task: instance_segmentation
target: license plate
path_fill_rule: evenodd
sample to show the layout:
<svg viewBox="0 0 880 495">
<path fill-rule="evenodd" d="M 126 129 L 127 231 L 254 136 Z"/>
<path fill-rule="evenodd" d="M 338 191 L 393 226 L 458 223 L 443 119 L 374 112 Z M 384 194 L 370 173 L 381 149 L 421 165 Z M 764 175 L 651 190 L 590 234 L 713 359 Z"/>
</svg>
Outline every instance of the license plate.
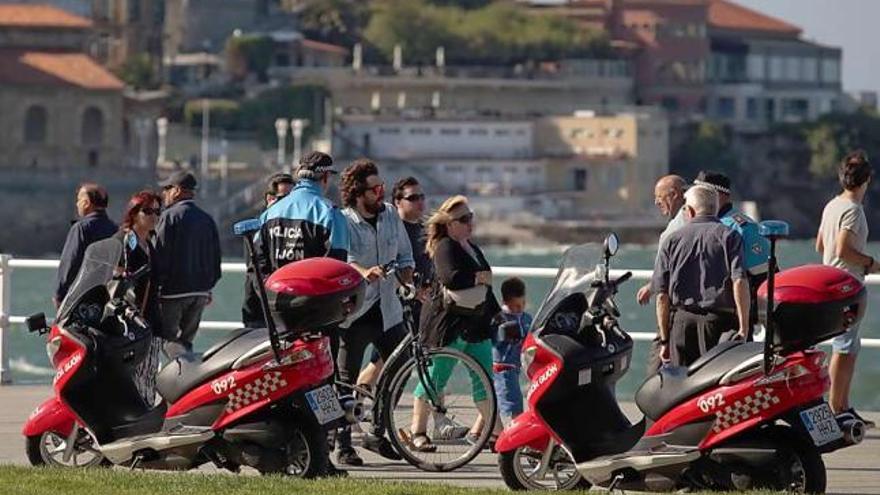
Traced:
<svg viewBox="0 0 880 495">
<path fill-rule="evenodd" d="M 836 420 L 828 404 L 822 404 L 800 412 L 801 420 L 816 446 L 821 446 L 842 438 L 843 434 L 840 429 Z"/>
<path fill-rule="evenodd" d="M 329 384 L 307 392 L 305 395 L 310 407 L 318 420 L 319 424 L 323 425 L 340 418 L 344 416 L 344 412 L 341 407 L 338 397 L 334 388 Z"/>
</svg>

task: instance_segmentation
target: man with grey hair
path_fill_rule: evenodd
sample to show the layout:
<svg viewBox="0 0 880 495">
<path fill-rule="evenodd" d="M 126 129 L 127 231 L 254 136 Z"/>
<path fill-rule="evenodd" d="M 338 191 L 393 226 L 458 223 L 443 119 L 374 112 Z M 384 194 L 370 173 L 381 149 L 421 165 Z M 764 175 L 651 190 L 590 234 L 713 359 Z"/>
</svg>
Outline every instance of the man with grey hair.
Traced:
<svg viewBox="0 0 880 495">
<path fill-rule="evenodd" d="M 689 223 L 676 231 L 670 233 L 661 246 L 656 259 L 651 291 L 657 294 L 656 311 L 661 347 L 661 358 L 675 366 L 688 366 L 717 344 L 725 331 L 738 330 L 736 338 L 746 338 L 749 322 L 749 285 L 743 269 L 743 245 L 741 236 L 721 223 L 717 217 L 718 197 L 714 189 L 700 185 L 689 188 L 685 194 L 685 216 Z"/>
</svg>

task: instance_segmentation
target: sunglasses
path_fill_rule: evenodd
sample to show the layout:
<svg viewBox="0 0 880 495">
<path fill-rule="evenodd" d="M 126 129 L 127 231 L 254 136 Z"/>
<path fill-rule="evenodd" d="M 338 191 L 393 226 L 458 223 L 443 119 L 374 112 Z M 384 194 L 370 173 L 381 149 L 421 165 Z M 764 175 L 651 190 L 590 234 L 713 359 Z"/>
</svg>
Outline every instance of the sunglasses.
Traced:
<svg viewBox="0 0 880 495">
<path fill-rule="evenodd" d="M 160 215 L 161 211 L 161 208 L 142 208 L 140 211 L 146 215 Z"/>
<path fill-rule="evenodd" d="M 462 224 L 469 224 L 473 221 L 474 217 L 474 213 L 469 213 L 467 214 L 457 218 L 453 220 Z"/>
<path fill-rule="evenodd" d="M 422 201 L 426 198 L 425 194 L 419 193 L 417 193 L 399 198 L 410 202 L 415 202 Z"/>
</svg>

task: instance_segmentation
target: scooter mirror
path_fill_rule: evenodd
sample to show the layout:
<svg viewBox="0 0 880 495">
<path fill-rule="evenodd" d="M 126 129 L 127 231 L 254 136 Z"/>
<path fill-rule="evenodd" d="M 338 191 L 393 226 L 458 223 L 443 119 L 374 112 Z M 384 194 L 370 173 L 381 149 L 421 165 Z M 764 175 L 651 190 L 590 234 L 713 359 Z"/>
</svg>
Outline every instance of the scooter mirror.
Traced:
<svg viewBox="0 0 880 495">
<path fill-rule="evenodd" d="M 618 236 L 614 233 L 610 233 L 606 238 L 604 242 L 604 251 L 606 257 L 610 257 L 614 256 L 618 252 L 619 246 L 619 241 Z"/>
<path fill-rule="evenodd" d="M 46 319 L 45 314 L 41 312 L 27 317 L 25 320 L 27 327 L 30 332 L 38 332 L 43 330 L 47 328 L 47 323 Z"/>
<path fill-rule="evenodd" d="M 234 235 L 241 236 L 249 234 L 260 230 L 261 226 L 261 223 L 259 219 L 246 219 L 238 222 L 234 224 L 233 229 Z"/>
</svg>

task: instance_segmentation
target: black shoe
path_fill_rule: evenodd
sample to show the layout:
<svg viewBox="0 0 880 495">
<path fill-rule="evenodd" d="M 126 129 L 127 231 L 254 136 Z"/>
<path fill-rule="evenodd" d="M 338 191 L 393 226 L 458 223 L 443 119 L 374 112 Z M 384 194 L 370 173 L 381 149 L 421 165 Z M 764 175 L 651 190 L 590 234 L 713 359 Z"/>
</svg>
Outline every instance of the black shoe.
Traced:
<svg viewBox="0 0 880 495">
<path fill-rule="evenodd" d="M 402 459 L 402 458 L 393 447 L 389 441 L 384 437 L 369 434 L 364 436 L 363 441 L 363 447 L 370 451 L 376 453 L 384 458 L 397 461 Z"/>
<path fill-rule="evenodd" d="M 358 467 L 363 466 L 364 462 L 361 458 L 353 448 L 348 448 L 346 449 L 341 449 L 337 454 L 337 462 L 340 464 L 354 467 Z"/>
<path fill-rule="evenodd" d="M 325 475 L 329 477 L 348 477 L 349 473 L 345 470 L 337 468 L 328 458 L 328 463 Z"/>
<path fill-rule="evenodd" d="M 876 427 L 875 422 L 864 418 L 855 411 L 854 408 L 850 408 L 843 413 L 852 415 L 852 417 L 863 422 L 866 429 L 872 429 Z"/>
</svg>

